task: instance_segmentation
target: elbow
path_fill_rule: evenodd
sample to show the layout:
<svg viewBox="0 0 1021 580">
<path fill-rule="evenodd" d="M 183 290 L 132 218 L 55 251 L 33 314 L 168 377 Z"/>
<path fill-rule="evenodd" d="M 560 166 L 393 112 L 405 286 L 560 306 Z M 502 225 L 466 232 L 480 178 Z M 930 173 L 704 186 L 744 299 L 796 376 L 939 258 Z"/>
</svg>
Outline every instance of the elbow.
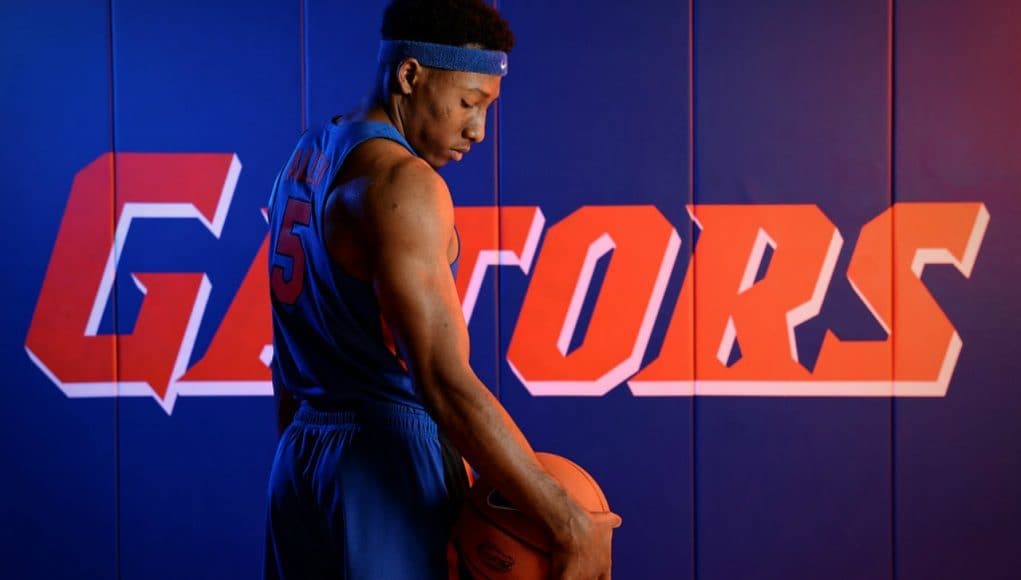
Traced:
<svg viewBox="0 0 1021 580">
<path fill-rule="evenodd" d="M 470 369 L 444 369 L 440 367 L 432 367 L 428 371 L 413 373 L 417 389 L 425 407 L 441 427 L 447 428 L 462 422 L 464 418 L 477 403 L 478 380 Z"/>
</svg>

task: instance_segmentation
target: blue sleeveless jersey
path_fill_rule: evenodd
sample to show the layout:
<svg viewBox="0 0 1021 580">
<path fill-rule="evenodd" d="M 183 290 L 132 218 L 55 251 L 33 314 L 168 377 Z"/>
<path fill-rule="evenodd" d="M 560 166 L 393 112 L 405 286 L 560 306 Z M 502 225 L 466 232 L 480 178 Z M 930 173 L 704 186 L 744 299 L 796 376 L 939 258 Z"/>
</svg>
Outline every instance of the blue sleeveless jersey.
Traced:
<svg viewBox="0 0 1021 580">
<path fill-rule="evenodd" d="M 351 151 L 364 141 L 378 137 L 393 140 L 415 153 L 403 136 L 390 124 L 374 122 L 329 122 L 319 129 L 305 132 L 278 178 L 269 202 L 270 249 L 269 268 L 273 322 L 273 378 L 297 398 L 316 404 L 343 407 L 364 402 L 387 402 L 423 407 L 410 376 L 391 346 L 371 284 L 353 277 L 331 258 L 325 246 L 324 223 L 325 210 L 331 184 Z"/>
</svg>

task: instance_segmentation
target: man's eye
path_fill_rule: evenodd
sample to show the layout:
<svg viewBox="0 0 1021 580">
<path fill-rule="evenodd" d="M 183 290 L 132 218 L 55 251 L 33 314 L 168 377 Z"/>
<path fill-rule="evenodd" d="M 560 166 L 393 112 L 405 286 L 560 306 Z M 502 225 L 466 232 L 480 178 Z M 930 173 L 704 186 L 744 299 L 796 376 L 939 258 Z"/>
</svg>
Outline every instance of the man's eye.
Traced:
<svg viewBox="0 0 1021 580">
<path fill-rule="evenodd" d="M 470 108 L 471 106 L 468 102 L 463 99 L 461 101 L 462 108 Z"/>
</svg>

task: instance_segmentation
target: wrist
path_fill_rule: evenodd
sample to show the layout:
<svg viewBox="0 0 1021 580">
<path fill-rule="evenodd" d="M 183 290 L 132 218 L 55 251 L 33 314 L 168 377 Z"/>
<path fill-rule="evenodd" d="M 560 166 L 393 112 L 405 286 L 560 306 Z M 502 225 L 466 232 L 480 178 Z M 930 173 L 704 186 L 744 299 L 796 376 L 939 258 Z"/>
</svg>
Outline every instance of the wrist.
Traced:
<svg viewBox="0 0 1021 580">
<path fill-rule="evenodd" d="M 590 520 L 588 514 L 571 499 L 567 498 L 564 514 L 551 527 L 551 539 L 554 544 L 561 547 L 569 547 L 582 543 L 589 533 Z"/>
</svg>

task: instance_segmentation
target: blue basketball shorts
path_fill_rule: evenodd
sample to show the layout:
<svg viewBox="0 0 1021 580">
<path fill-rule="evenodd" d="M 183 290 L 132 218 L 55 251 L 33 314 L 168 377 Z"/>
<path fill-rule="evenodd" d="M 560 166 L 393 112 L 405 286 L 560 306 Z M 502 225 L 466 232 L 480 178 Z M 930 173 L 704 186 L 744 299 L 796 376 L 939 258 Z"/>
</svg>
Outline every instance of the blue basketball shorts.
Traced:
<svg viewBox="0 0 1021 580">
<path fill-rule="evenodd" d="M 447 546 L 450 531 L 466 487 L 466 475 L 459 456 L 438 433 L 437 426 L 424 410 L 396 404 L 374 404 L 356 411 L 319 411 L 303 402 L 292 423 L 281 436 L 271 472 L 268 493 L 265 575 L 266 580 L 348 579 L 425 580 L 448 578 Z"/>
</svg>

